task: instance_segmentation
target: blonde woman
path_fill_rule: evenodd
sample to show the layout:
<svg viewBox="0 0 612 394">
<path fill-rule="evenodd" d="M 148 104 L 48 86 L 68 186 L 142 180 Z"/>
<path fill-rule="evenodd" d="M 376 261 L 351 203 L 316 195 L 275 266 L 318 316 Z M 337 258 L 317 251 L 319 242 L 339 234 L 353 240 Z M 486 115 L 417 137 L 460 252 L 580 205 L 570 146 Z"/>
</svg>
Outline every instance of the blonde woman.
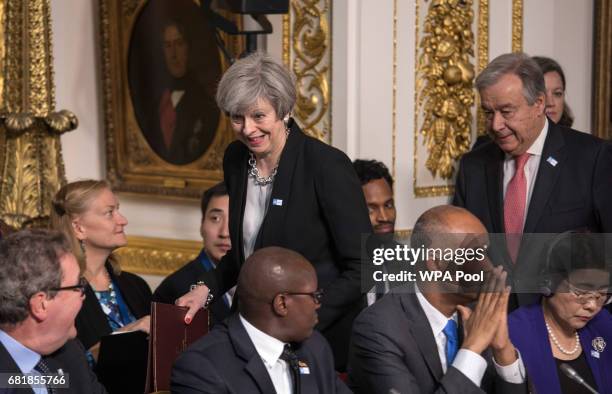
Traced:
<svg viewBox="0 0 612 394">
<path fill-rule="evenodd" d="M 67 184 L 59 190 L 54 199 L 51 217 L 52 227 L 64 233 L 70 241 L 72 250 L 79 262 L 83 275 L 88 282 L 85 292 L 86 298 L 76 320 L 77 336 L 94 359 L 97 359 L 100 338 L 113 332 L 139 330 L 149 333 L 150 319 L 149 319 L 151 295 L 150 288 L 142 278 L 127 272 L 122 272 L 112 253 L 117 248 L 126 245 L 127 241 L 124 229 L 128 222 L 120 212 L 117 198 L 106 181 L 84 180 Z"/>
</svg>

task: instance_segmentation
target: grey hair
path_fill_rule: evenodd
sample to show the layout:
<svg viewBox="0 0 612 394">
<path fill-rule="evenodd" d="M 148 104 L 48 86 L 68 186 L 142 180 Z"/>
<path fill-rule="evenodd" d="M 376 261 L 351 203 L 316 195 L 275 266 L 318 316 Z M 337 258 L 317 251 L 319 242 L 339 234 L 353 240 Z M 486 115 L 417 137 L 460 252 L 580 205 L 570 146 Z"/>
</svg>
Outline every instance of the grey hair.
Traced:
<svg viewBox="0 0 612 394">
<path fill-rule="evenodd" d="M 26 319 L 29 313 L 29 303 L 32 296 L 39 292 L 47 292 L 51 299 L 57 294 L 49 289 L 61 287 L 62 271 L 59 261 L 61 257 L 70 252 L 70 246 L 64 236 L 57 231 L 43 230 L 24 230 L 12 234 L 2 240 L 0 246 L 0 326 L 12 326 L 20 323 Z"/>
<path fill-rule="evenodd" d="M 523 52 L 502 54 L 489 63 L 476 79 L 475 86 L 479 92 L 495 84 L 504 76 L 510 74 L 515 75 L 521 79 L 523 86 L 523 95 L 529 105 L 533 105 L 539 96 L 546 94 L 545 81 L 541 70 L 537 62 Z"/>
<path fill-rule="evenodd" d="M 277 62 L 269 55 L 262 52 L 256 52 L 236 61 L 223 75 L 217 89 L 216 98 L 218 107 L 227 114 L 243 114 L 260 99 L 268 100 L 276 112 L 277 117 L 281 119 L 290 113 L 295 103 L 297 94 L 294 81 L 289 71 L 283 66 Z"/>
</svg>

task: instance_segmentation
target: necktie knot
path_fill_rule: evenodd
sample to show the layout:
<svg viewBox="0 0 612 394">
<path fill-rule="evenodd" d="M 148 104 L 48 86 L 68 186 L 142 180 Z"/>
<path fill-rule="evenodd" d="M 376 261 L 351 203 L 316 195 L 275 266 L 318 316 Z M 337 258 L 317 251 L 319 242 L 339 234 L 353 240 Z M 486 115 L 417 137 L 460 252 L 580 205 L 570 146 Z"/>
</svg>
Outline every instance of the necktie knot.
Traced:
<svg viewBox="0 0 612 394">
<path fill-rule="evenodd" d="M 292 349 L 290 344 L 285 344 L 283 351 L 280 356 L 280 359 L 285 361 L 289 364 L 291 368 L 295 368 L 299 367 L 298 360 L 296 353 Z"/>
<path fill-rule="evenodd" d="M 524 168 L 531 155 L 530 153 L 525 153 L 521 155 L 514 158 L 516 172 L 520 172 L 524 171 Z"/>
<path fill-rule="evenodd" d="M 447 366 L 451 365 L 458 351 L 459 347 L 458 329 L 457 324 L 453 319 L 449 319 L 443 331 L 447 339 L 446 346 L 446 350 Z"/>
</svg>

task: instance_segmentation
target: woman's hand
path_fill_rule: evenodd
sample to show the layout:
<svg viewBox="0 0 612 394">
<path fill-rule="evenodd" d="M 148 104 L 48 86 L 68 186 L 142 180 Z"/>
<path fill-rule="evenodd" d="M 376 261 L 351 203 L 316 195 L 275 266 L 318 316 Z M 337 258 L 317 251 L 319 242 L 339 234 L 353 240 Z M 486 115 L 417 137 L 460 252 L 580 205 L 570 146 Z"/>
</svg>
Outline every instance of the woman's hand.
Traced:
<svg viewBox="0 0 612 394">
<path fill-rule="evenodd" d="M 204 285 L 198 285 L 192 290 L 176 300 L 175 304 L 178 306 L 185 306 L 189 308 L 185 316 L 184 320 L 186 324 L 190 324 L 193 319 L 195 315 L 200 309 L 204 308 L 205 302 L 208 296 L 209 292 L 209 288 Z"/>
<path fill-rule="evenodd" d="M 150 333 L 150 315 L 147 315 L 115 331 L 119 332 L 138 331 L 142 331 L 148 334 Z"/>
</svg>

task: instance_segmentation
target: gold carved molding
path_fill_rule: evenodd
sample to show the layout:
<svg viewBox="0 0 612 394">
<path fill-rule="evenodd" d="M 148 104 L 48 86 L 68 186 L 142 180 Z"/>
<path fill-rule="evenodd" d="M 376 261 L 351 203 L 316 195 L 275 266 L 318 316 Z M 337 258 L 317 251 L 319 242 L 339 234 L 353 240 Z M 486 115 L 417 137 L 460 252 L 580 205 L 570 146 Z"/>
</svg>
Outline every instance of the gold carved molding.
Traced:
<svg viewBox="0 0 612 394">
<path fill-rule="evenodd" d="M 283 17 L 283 61 L 291 70 L 295 76 L 298 93 L 297 101 L 293 114 L 307 134 L 326 142 L 331 143 L 331 31 L 331 0 L 291 0 L 289 14 Z"/>
<path fill-rule="evenodd" d="M 201 251 L 202 245 L 202 241 L 194 241 L 176 240 L 138 236 L 128 236 L 128 246 L 118 249 L 115 253 L 119 258 L 122 269 L 140 274 L 157 275 L 165 276 L 177 270 L 187 263 L 195 259 Z"/>
<path fill-rule="evenodd" d="M 28 225 L 42 225 L 49 215 L 52 197 L 65 181 L 64 166 L 61 153 L 60 134 L 76 128 L 77 122 L 75 115 L 68 111 L 55 112 L 50 14 L 49 0 L 3 0 L 0 9 L 2 25 L 2 52 L 1 76 L 2 80 L 0 114 L 0 163 L 0 218 L 13 227 L 18 228 Z"/>
<path fill-rule="evenodd" d="M 608 139 L 612 138 L 611 109 L 612 85 L 612 0 L 595 0 L 594 19 L 595 28 L 594 31 L 594 75 L 592 121 L 592 128 L 594 135 L 604 139 Z"/>
<path fill-rule="evenodd" d="M 473 82 L 475 74 L 474 60 L 476 43 L 472 29 L 474 14 L 472 1 L 440 0 L 430 2 L 423 26 L 424 35 L 420 37 L 420 8 L 421 0 L 417 0 L 415 4 L 416 26 L 415 41 L 415 97 L 413 189 L 416 197 L 428 197 L 450 195 L 454 192 L 454 186 L 450 183 L 457 160 L 469 149 L 472 135 L 472 113 L 474 102 Z M 479 70 L 486 65 L 488 58 L 488 0 L 480 0 L 478 4 L 478 38 L 475 63 Z M 444 185 L 419 185 L 419 148 L 421 143 L 426 146 L 425 166 L 433 178 L 441 179 Z M 422 114 L 422 123 L 419 124 L 419 114 Z M 423 142 L 419 138 L 422 134 Z"/>
<path fill-rule="evenodd" d="M 523 0 L 512 0 L 512 52 L 522 52 L 523 42 Z"/>
<path fill-rule="evenodd" d="M 477 75 L 487 66 L 489 59 L 488 53 L 489 49 L 489 0 L 480 0 L 479 3 L 478 29 L 477 46 L 478 55 L 477 70 Z M 477 122 L 476 131 L 479 136 L 487 133 L 486 126 L 486 119 L 480 105 L 480 95 L 477 93 L 476 98 Z"/>
</svg>

